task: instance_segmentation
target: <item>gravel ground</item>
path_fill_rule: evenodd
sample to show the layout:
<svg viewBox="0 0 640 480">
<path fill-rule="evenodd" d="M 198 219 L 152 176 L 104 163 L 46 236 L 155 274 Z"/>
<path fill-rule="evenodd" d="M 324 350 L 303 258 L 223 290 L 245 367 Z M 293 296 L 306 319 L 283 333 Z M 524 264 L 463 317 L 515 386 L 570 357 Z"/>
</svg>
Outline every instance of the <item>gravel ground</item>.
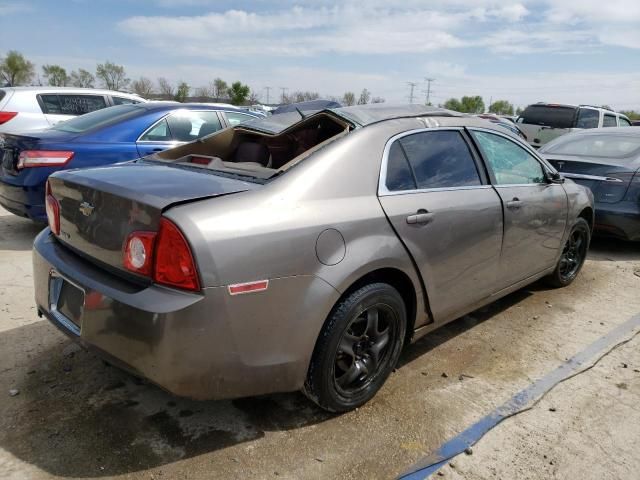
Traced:
<svg viewBox="0 0 640 480">
<path fill-rule="evenodd" d="M 640 245 L 597 239 L 579 279 L 568 288 L 553 291 L 537 283 L 444 327 L 406 349 L 399 367 L 375 399 L 361 409 L 341 416 L 328 415 L 312 406 L 301 394 L 293 393 L 229 401 L 196 402 L 176 397 L 103 363 L 100 359 L 80 349 L 35 313 L 33 308 L 30 247 L 39 227 L 0 210 L 0 479 L 89 478 L 174 479 L 242 478 L 247 479 L 282 478 L 393 478 L 516 393 L 640 311 Z M 640 468 L 640 400 L 640 336 L 606 356 L 595 367 L 553 389 L 534 409 L 504 421 L 473 448 L 473 455 L 454 458 L 438 475 L 453 478 L 526 478 L 637 479 Z"/>
</svg>

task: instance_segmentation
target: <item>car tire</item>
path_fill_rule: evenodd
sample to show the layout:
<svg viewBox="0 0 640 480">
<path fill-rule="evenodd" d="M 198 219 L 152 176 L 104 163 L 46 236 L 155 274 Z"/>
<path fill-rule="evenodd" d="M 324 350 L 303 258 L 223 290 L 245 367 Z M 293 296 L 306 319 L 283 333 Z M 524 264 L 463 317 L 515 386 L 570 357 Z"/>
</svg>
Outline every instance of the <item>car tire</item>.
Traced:
<svg viewBox="0 0 640 480">
<path fill-rule="evenodd" d="M 316 344 L 303 390 L 306 396 L 322 408 L 332 412 L 345 412 L 363 405 L 375 395 L 396 365 L 401 352 L 405 337 L 407 317 L 405 304 L 401 296 L 395 288 L 385 283 L 373 283 L 364 286 L 347 295 L 336 304 L 324 325 Z"/>
<path fill-rule="evenodd" d="M 554 271 L 545 279 L 548 284 L 553 287 L 558 288 L 567 286 L 574 281 L 581 269 L 585 261 L 589 246 L 591 237 L 591 230 L 586 220 L 582 218 L 578 218 L 574 224 L 566 241 L 561 255 Z"/>
</svg>

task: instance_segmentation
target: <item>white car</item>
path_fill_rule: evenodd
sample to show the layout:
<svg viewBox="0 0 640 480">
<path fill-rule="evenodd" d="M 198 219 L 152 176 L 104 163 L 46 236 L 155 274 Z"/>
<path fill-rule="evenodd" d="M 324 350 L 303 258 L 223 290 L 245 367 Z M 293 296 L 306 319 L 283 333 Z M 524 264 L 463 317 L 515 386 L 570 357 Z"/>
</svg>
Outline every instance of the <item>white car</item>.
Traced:
<svg viewBox="0 0 640 480">
<path fill-rule="evenodd" d="M 0 133 L 21 133 L 50 127 L 59 122 L 96 110 L 115 105 L 146 102 L 146 100 L 137 95 L 108 90 L 84 88 L 60 87 L 5 87 L 0 89 Z"/>
</svg>

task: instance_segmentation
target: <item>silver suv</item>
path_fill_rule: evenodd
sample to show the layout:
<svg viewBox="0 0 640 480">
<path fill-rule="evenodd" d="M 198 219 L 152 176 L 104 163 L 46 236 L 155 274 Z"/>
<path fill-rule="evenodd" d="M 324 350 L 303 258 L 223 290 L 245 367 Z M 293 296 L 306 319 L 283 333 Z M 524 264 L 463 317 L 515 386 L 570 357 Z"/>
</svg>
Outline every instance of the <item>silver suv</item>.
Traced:
<svg viewBox="0 0 640 480">
<path fill-rule="evenodd" d="M 145 102 L 145 100 L 137 95 L 108 90 L 81 88 L 59 87 L 6 87 L 0 89 L 0 133 L 19 133 L 47 128 L 59 122 L 96 110 L 115 105 Z"/>
<path fill-rule="evenodd" d="M 562 135 L 576 130 L 607 127 L 631 126 L 630 120 L 624 115 L 606 108 L 588 105 L 582 105 L 576 106 L 572 105 L 554 104 L 540 102 L 528 106 L 521 115 L 515 121 L 525 134 L 529 142 L 533 147 L 537 148 Z"/>
</svg>

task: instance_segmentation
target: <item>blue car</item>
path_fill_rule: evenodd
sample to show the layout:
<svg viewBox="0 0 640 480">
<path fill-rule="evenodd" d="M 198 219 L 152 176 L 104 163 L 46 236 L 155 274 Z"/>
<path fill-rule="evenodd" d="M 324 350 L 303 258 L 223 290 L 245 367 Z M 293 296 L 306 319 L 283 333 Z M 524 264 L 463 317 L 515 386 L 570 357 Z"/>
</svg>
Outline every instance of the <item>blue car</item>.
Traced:
<svg viewBox="0 0 640 480">
<path fill-rule="evenodd" d="M 227 127 L 258 117 L 255 113 L 238 108 L 193 104 L 152 102 L 114 106 L 86 114 L 59 124 L 51 128 L 22 135 L 16 134 L 0 134 L 0 205 L 12 213 L 41 222 L 46 222 L 45 201 L 45 187 L 48 176 L 58 170 L 106 165 L 140 158 L 210 134 Z"/>
</svg>

